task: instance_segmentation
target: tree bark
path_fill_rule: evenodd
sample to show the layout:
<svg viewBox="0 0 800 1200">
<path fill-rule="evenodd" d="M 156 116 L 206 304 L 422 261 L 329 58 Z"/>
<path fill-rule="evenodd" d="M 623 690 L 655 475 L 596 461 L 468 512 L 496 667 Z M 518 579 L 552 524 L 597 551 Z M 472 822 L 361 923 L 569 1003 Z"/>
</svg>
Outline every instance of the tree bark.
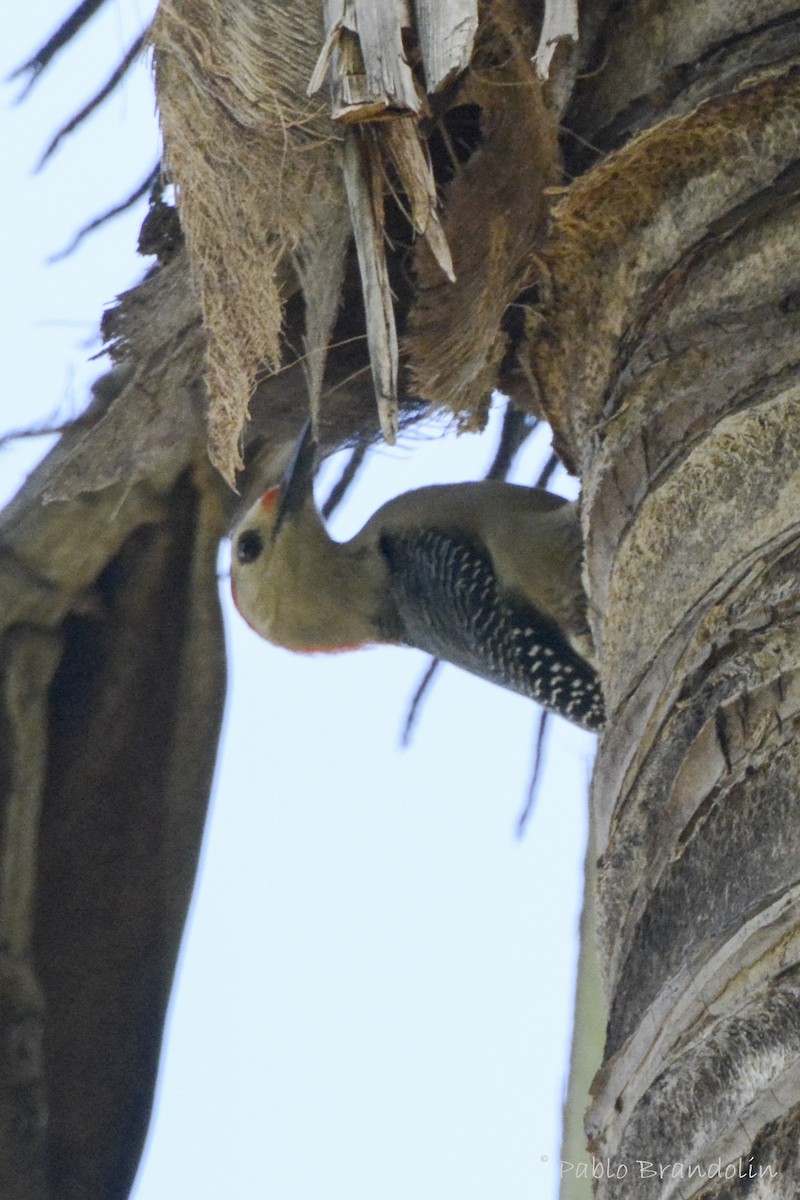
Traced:
<svg viewBox="0 0 800 1200">
<path fill-rule="evenodd" d="M 217 549 L 223 526 L 219 486 L 206 466 L 73 500 L 44 504 L 41 495 L 80 434 L 74 430 L 36 472 L 0 521 L 0 652 L 3 658 L 2 953 L 0 1016 L 7 1065 L 1 1077 L 0 1193 L 9 1199 L 124 1197 L 131 1187 L 146 1133 L 169 991 L 197 863 L 225 690 L 224 650 L 216 580 Z"/>
<path fill-rule="evenodd" d="M 564 122 L 575 179 L 556 211 L 546 255 L 551 291 L 530 341 L 530 361 L 563 452 L 582 475 L 587 575 L 609 715 L 591 792 L 598 851 L 599 948 L 610 1004 L 604 1062 L 595 1080 L 588 1128 L 598 1197 L 795 1196 L 800 1186 L 800 1022 L 797 924 L 800 857 L 794 832 L 800 811 L 799 682 L 800 347 L 797 131 L 800 120 L 799 21 L 787 4 L 675 4 L 596 5 L 582 27 L 580 79 Z"/>
</svg>

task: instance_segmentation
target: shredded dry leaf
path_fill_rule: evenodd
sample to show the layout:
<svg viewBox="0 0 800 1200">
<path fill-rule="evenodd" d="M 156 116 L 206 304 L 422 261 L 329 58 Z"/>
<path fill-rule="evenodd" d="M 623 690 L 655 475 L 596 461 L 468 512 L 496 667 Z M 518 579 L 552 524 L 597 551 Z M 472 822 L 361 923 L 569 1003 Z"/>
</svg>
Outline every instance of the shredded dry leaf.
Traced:
<svg viewBox="0 0 800 1200">
<path fill-rule="evenodd" d="M 330 228 L 332 220 L 344 223 L 343 191 L 336 140 L 325 106 L 306 97 L 305 89 L 322 41 L 321 13 L 299 0 L 289 4 L 245 2 L 210 6 L 197 0 L 162 0 L 153 28 L 157 90 L 169 167 L 176 185 L 194 278 L 208 336 L 209 445 L 212 459 L 230 483 L 241 464 L 241 434 L 258 373 L 279 367 L 282 305 L 297 285 L 289 266 L 292 254 L 302 265 L 306 281 L 313 275 L 327 281 L 306 294 L 307 325 L 317 358 L 313 376 L 319 377 L 319 331 L 330 326 L 332 282 L 340 275 L 346 235 Z"/>
<path fill-rule="evenodd" d="M 443 229 L 452 253 L 456 283 L 446 282 L 427 245 L 419 243 L 415 259 L 419 295 L 411 313 L 411 333 L 407 341 L 413 386 L 421 397 L 436 406 L 446 408 L 472 424 L 482 422 L 507 344 L 500 325 L 508 305 L 538 278 L 537 252 L 546 229 L 548 205 L 544 190 L 560 180 L 560 166 L 554 122 L 543 103 L 541 87 L 526 47 L 517 41 L 513 23 L 501 24 L 502 5 L 493 10 L 490 24 L 482 30 L 475 64 L 457 102 L 480 106 L 482 144 L 456 174 L 444 197 Z"/>
</svg>

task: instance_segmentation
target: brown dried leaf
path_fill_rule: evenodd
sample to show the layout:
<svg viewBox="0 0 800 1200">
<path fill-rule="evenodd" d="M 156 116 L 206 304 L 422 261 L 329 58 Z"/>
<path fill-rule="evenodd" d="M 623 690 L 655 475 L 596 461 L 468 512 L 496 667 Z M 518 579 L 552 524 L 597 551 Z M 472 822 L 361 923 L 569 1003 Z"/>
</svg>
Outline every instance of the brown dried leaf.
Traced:
<svg viewBox="0 0 800 1200">
<path fill-rule="evenodd" d="M 324 36 L 316 8 L 297 0 L 285 4 L 238 0 L 211 6 L 201 0 L 162 0 L 153 28 L 157 88 L 169 166 L 177 187 L 195 283 L 208 336 L 209 443 L 212 459 L 231 483 L 241 463 L 241 436 L 255 382 L 264 368 L 277 370 L 281 357 L 282 306 L 295 286 L 288 268 L 291 253 L 301 246 L 307 264 L 315 253 L 340 255 L 341 239 L 320 236 L 332 213 L 343 219 L 342 188 L 334 135 L 325 108 L 303 94 Z M 320 269 L 335 276 L 339 260 Z"/>
<path fill-rule="evenodd" d="M 187 255 L 181 248 L 167 265 L 160 267 L 135 288 L 121 296 L 117 306 L 105 314 L 103 326 L 119 368 L 95 385 L 95 402 L 77 425 L 86 431 L 70 440 L 69 450 L 50 473 L 43 496 L 44 501 L 63 501 L 119 483 L 129 488 L 139 480 L 170 477 L 193 457 L 193 448 L 204 441 L 205 404 L 201 384 L 205 343 L 197 300 L 190 283 Z"/>
<path fill-rule="evenodd" d="M 543 104 L 541 89 L 526 46 L 519 42 L 512 22 L 506 27 L 496 24 L 483 28 L 473 71 L 457 98 L 458 104 L 480 105 L 483 143 L 458 171 L 445 196 L 443 226 L 452 254 L 457 282 L 446 283 L 428 245 L 419 242 L 415 256 L 419 296 L 410 313 L 411 334 L 406 341 L 414 390 L 426 400 L 471 421 L 481 422 L 507 345 L 500 323 L 508 306 L 538 279 L 537 252 L 546 228 L 548 207 L 544 191 L 560 179 L 560 166 L 554 121 Z M 491 20 L 503 11 L 498 5 Z"/>
</svg>

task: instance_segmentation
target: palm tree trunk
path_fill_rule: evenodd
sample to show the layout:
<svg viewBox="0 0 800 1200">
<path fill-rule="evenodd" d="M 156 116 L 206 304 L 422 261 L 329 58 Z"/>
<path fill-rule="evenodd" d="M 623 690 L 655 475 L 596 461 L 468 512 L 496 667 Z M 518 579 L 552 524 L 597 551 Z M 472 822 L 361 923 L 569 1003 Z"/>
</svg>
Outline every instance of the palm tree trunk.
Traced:
<svg viewBox="0 0 800 1200">
<path fill-rule="evenodd" d="M 604 1063 L 594 1083 L 589 1128 L 598 1197 L 749 1195 L 754 1176 L 765 1176 L 758 1196 L 796 1196 L 800 1174 L 800 971 L 798 967 L 800 768 L 797 713 L 800 702 L 800 389 L 796 368 L 800 356 L 797 132 L 800 119 L 799 22 L 778 3 L 738 6 L 669 4 L 609 7 L 604 21 L 585 28 L 582 74 L 565 121 L 576 146 L 573 170 L 588 166 L 560 202 L 547 252 L 549 297 L 530 345 L 530 362 L 564 452 L 582 475 L 588 581 L 610 718 L 600 747 L 591 797 L 597 841 L 599 952 L 610 1008 Z"/>
</svg>

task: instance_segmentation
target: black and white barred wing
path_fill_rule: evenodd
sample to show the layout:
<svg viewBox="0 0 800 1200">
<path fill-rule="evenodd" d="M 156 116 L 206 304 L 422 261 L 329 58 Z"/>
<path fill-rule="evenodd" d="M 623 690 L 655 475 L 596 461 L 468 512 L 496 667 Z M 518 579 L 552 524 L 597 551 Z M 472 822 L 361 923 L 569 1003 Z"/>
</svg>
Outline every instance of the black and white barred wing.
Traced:
<svg viewBox="0 0 800 1200">
<path fill-rule="evenodd" d="M 445 530 L 432 529 L 405 533 L 385 533 L 379 544 L 390 568 L 392 596 L 406 643 L 529 698 L 585 728 L 598 731 L 604 723 L 603 698 L 595 671 L 569 644 L 556 625 L 525 600 L 501 593 L 489 555 L 468 539 Z"/>
</svg>

